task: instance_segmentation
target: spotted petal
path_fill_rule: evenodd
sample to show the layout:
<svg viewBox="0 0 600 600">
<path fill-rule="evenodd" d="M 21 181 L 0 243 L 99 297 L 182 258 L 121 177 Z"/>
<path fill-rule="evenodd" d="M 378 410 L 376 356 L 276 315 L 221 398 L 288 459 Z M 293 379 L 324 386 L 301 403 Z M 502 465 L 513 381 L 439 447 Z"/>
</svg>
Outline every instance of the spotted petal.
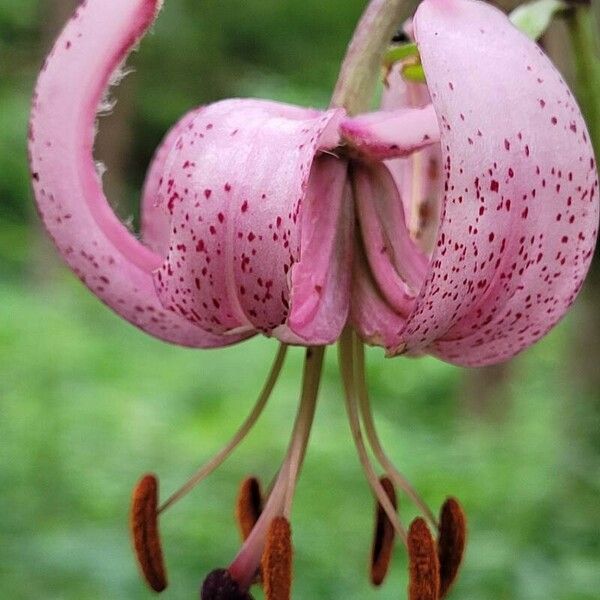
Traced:
<svg viewBox="0 0 600 600">
<path fill-rule="evenodd" d="M 355 149 L 368 158 L 374 160 L 383 160 L 407 156 L 420 149 L 439 142 L 440 136 L 436 115 L 431 104 L 430 104 L 423 108 L 408 108 L 392 111 L 380 111 L 361 115 L 344 120 L 341 127 L 341 131 L 344 137 Z"/>
<path fill-rule="evenodd" d="M 460 0 L 424 0 L 415 15 L 415 34 L 434 106 L 440 122 L 446 192 L 441 225 L 430 271 L 401 339 L 409 351 L 426 349 L 452 362 L 469 365 L 491 364 L 510 357 L 542 337 L 564 314 L 576 298 L 590 263 L 597 235 L 598 211 L 598 181 L 593 153 L 581 113 L 566 84 L 539 47 L 514 28 L 503 13 L 483 2 Z"/>
<path fill-rule="evenodd" d="M 191 111 L 178 121 L 176 125 L 171 128 L 156 151 L 147 173 L 142 196 L 141 211 L 141 230 L 143 243 L 163 257 L 167 255 L 171 230 L 169 213 L 161 203 L 159 196 L 159 190 L 161 186 L 167 158 L 181 136 L 193 121 L 202 108 L 198 108 Z"/>
<path fill-rule="evenodd" d="M 339 252 L 339 244 L 349 247 L 350 220 L 345 216 L 340 227 L 346 165 L 338 159 L 314 161 L 318 151 L 335 147 L 339 140 L 338 129 L 343 110 L 323 112 L 258 100 L 228 100 L 205 107 L 187 125 L 166 160 L 157 200 L 171 217 L 171 234 L 167 259 L 156 275 L 157 290 L 165 305 L 205 329 L 219 334 L 259 330 L 289 342 L 328 343 L 336 339 L 344 324 L 340 320 L 348 311 L 349 268 L 339 268 L 336 255 L 349 263 L 350 252 Z M 318 313 L 325 318 L 317 334 L 313 320 Z M 307 267 L 303 255 L 319 257 Z M 318 307 L 329 307 L 323 315 Z"/>
<path fill-rule="evenodd" d="M 36 198 L 41 216 L 64 259 L 94 293 L 124 318 L 152 335 L 177 344 L 201 347 L 222 346 L 238 341 L 239 336 L 217 336 L 202 330 L 162 307 L 154 289 L 152 273 L 162 262 L 161 257 L 142 245 L 114 215 L 104 195 L 92 156 L 96 113 L 112 75 L 153 21 L 159 7 L 159 0 L 89 0 L 81 5 L 60 36 L 45 64 L 35 92 L 30 129 L 30 157 Z"/>
</svg>

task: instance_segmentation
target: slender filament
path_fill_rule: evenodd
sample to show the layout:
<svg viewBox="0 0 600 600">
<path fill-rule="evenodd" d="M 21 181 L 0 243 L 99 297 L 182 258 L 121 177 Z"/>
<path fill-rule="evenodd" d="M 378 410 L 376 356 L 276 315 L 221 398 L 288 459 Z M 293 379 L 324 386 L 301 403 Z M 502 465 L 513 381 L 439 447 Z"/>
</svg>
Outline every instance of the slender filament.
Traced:
<svg viewBox="0 0 600 600">
<path fill-rule="evenodd" d="M 321 377 L 323 356 L 316 359 L 316 365 L 306 373 L 301 402 L 308 406 L 304 417 L 305 421 L 305 435 L 300 435 L 293 438 L 288 458 L 290 467 L 288 475 L 288 485 L 285 502 L 284 515 L 289 521 L 291 517 L 291 510 L 297 482 L 299 478 L 300 470 L 304 461 L 309 440 L 310 432 L 312 427 Z M 323 351 L 322 347 L 319 350 Z"/>
<path fill-rule="evenodd" d="M 423 151 L 418 151 L 413 153 L 410 159 L 412 163 L 411 197 L 413 200 L 411 203 L 409 221 L 409 230 L 411 235 L 414 240 L 418 241 L 421 228 L 420 221 L 420 205 L 423 200 L 422 180 L 423 160 Z"/>
<path fill-rule="evenodd" d="M 223 463 L 248 434 L 262 413 L 270 397 L 284 363 L 287 352 L 287 345 L 280 344 L 268 377 L 254 407 L 241 426 L 228 443 L 212 458 L 195 472 L 190 479 L 161 505 L 158 511 L 160 513 L 179 500 L 189 492 Z"/>
<path fill-rule="evenodd" d="M 397 533 L 404 543 L 407 544 L 407 530 L 402 524 L 393 505 L 383 487 L 372 465 L 363 441 L 360 422 L 354 372 L 354 332 L 349 328 L 345 328 L 338 345 L 340 366 L 345 393 L 346 406 L 350 427 L 361 464 L 363 468 L 368 481 L 377 499 L 384 510 Z"/>
<path fill-rule="evenodd" d="M 395 486 L 403 490 L 419 509 L 434 528 L 438 529 L 438 523 L 432 511 L 403 474 L 398 471 L 383 449 L 375 425 L 371 409 L 366 382 L 364 349 L 364 345 L 354 334 L 355 370 L 359 404 L 367 439 L 374 455 Z"/>
<path fill-rule="evenodd" d="M 323 362 L 325 347 L 313 347 L 307 349 L 303 378 L 301 398 L 289 446 L 284 460 L 260 517 L 238 554 L 228 569 L 232 576 L 238 583 L 241 589 L 247 589 L 251 584 L 260 563 L 267 532 L 271 522 L 275 517 L 280 516 L 291 507 L 291 497 L 301 467 L 313 422 Z"/>
</svg>

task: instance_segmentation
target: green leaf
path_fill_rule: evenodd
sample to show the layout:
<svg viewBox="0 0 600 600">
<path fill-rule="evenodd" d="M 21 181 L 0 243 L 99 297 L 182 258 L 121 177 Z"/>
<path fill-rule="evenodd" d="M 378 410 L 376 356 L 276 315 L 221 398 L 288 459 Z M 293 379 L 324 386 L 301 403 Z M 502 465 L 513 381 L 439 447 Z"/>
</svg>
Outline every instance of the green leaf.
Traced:
<svg viewBox="0 0 600 600">
<path fill-rule="evenodd" d="M 568 8 L 567 4 L 560 0 L 535 0 L 532 2 L 521 5 L 516 8 L 510 13 L 509 17 L 511 21 L 516 27 L 533 40 L 539 39 L 545 32 L 556 14 Z"/>
</svg>

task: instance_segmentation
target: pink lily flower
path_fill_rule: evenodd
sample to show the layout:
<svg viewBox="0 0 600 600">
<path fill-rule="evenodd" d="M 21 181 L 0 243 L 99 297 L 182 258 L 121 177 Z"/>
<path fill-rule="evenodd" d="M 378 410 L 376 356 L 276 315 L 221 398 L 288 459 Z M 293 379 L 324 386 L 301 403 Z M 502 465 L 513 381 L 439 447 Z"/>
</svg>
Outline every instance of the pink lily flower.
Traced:
<svg viewBox="0 0 600 600">
<path fill-rule="evenodd" d="M 202 599 L 246 598 L 260 568 L 267 598 L 288 598 L 291 587 L 290 517 L 294 490 L 307 446 L 316 403 L 325 346 L 337 341 L 350 426 L 360 459 L 379 506 L 371 576 L 378 585 L 386 573 L 395 534 L 409 551 L 411 600 L 444 598 L 457 574 L 465 542 L 465 518 L 456 500 L 448 499 L 438 519 L 387 457 L 378 439 L 365 384 L 363 342 L 384 347 L 388 355 L 429 353 L 459 365 L 481 366 L 507 360 L 545 335 L 572 305 L 582 285 L 593 255 L 598 225 L 598 176 L 585 124 L 569 88 L 538 46 L 515 29 L 502 12 L 475 0 L 423 0 L 411 27 L 428 84 L 404 82 L 400 68 L 392 70 L 382 109 L 371 114 L 361 97 L 380 60 L 401 12 L 401 0 L 373 0 L 352 42 L 330 110 L 322 111 L 251 99 L 226 100 L 190 111 L 167 135 L 149 170 L 142 201 L 142 232 L 139 240 L 115 216 L 105 198 L 93 158 L 96 115 L 114 73 L 153 22 L 162 3 L 158 0 L 85 0 L 61 34 L 45 64 L 35 92 L 30 129 L 30 153 L 33 183 L 40 214 L 62 257 L 94 294 L 129 322 L 161 340 L 196 348 L 223 347 L 262 333 L 282 343 L 258 403 L 233 439 L 180 489 L 159 506 L 157 478 L 147 475 L 135 488 L 131 528 L 142 571 L 153 590 L 163 590 L 167 580 L 158 538 L 158 516 L 226 459 L 256 421 L 275 384 L 289 344 L 307 346 L 300 405 L 288 452 L 264 501 L 256 479 L 243 483 L 237 510 L 245 544 L 227 569 L 214 570 L 203 583 Z M 395 486 L 415 502 L 423 515 L 406 530 L 395 509 Z M 380 479 L 369 459 L 363 434 L 388 478 Z"/>
</svg>

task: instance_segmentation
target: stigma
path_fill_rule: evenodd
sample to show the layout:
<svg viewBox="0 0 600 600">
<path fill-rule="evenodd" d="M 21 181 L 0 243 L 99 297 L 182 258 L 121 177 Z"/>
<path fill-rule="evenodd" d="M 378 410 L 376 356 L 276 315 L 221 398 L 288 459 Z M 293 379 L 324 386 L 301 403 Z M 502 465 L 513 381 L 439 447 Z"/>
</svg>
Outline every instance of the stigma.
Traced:
<svg viewBox="0 0 600 600">
<path fill-rule="evenodd" d="M 376 587 L 383 585 L 390 568 L 395 546 L 398 541 L 407 552 L 409 569 L 407 582 L 408 600 L 440 600 L 446 597 L 458 574 L 466 543 L 466 518 L 456 498 L 449 498 L 442 507 L 438 517 L 386 454 L 379 439 L 368 396 L 363 343 L 351 328 L 346 328 L 338 344 L 338 360 L 350 433 L 375 503 L 375 522 L 369 562 L 368 580 Z M 288 600 L 292 597 L 293 569 L 292 514 L 295 491 L 307 450 L 316 410 L 325 353 L 325 346 L 306 348 L 299 402 L 292 433 L 283 459 L 271 484 L 264 489 L 258 477 L 248 476 L 240 484 L 235 510 L 241 541 L 239 550 L 226 566 L 219 566 L 205 576 L 200 587 L 200 600 L 252 600 L 252 587 L 261 585 L 266 600 Z M 267 404 L 285 362 L 288 346 L 281 344 L 263 388 L 252 410 L 228 443 L 193 474 L 186 483 L 160 503 L 157 476 L 144 475 L 134 489 L 130 519 L 133 545 L 142 576 L 152 591 L 160 592 L 167 588 L 166 567 L 160 542 L 159 519 L 225 461 L 249 433 Z M 400 515 L 405 500 L 412 502 L 421 515 L 407 526 Z"/>
</svg>

